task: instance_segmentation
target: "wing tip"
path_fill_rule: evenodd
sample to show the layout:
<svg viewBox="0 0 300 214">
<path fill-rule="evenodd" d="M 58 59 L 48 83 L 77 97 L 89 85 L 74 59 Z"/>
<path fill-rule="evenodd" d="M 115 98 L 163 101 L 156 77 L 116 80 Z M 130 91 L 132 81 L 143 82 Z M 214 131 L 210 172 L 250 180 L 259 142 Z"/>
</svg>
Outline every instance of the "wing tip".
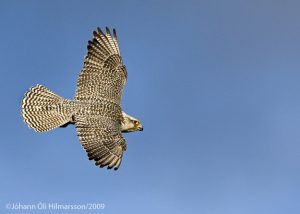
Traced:
<svg viewBox="0 0 300 214">
<path fill-rule="evenodd" d="M 100 27 L 97 27 L 98 34 L 103 35 L 104 35 L 104 34 Z"/>
<path fill-rule="evenodd" d="M 108 26 L 105 27 L 106 31 L 106 35 L 107 34 L 111 35 L 110 30 Z"/>
<path fill-rule="evenodd" d="M 89 160 L 94 160 L 95 162 L 94 164 L 100 168 L 103 168 L 107 166 L 107 170 L 109 170 L 114 169 L 115 171 L 118 170 L 121 163 L 122 157 L 117 157 L 117 158 L 109 155 L 104 157 L 103 157 L 97 160 L 96 158 L 89 158 Z"/>
<path fill-rule="evenodd" d="M 118 39 L 117 38 L 117 33 L 115 28 L 113 28 L 113 34 L 114 38 Z"/>
<path fill-rule="evenodd" d="M 98 36 L 98 32 L 97 31 L 93 31 L 93 36 L 96 37 Z"/>
</svg>

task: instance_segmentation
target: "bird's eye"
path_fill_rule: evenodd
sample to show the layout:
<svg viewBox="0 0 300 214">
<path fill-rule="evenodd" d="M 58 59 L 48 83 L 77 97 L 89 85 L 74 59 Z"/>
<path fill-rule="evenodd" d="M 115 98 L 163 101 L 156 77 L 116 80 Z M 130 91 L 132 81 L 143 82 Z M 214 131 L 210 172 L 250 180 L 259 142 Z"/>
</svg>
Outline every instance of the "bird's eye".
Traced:
<svg viewBox="0 0 300 214">
<path fill-rule="evenodd" d="M 138 121 L 134 121 L 134 124 L 137 125 L 140 123 Z"/>
</svg>

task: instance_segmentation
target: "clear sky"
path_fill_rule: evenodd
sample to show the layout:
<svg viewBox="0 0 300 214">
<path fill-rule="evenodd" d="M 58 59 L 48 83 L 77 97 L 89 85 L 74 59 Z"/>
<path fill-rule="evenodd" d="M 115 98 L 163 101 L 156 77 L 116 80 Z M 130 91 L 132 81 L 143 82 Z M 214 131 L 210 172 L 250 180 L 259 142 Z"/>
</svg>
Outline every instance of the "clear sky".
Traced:
<svg viewBox="0 0 300 214">
<path fill-rule="evenodd" d="M 202 0 L 168 1 L 164 0 L 136 1 L 29 1 L 0 1 L 0 91 L 1 95 L 0 206 L 0 213 L 41 213 L 40 211 L 12 211 L 5 208 L 7 203 L 36 204 L 40 202 L 66 204 L 105 203 L 105 209 L 93 211 L 62 211 L 44 210 L 42 213 L 152 213 L 251 214 L 300 214 L 300 20 L 300 2 L 295 0 Z M 126 134 L 127 148 L 120 170 L 114 171 L 97 168 L 87 157 L 78 140 L 74 126 L 43 133 L 36 133 L 25 125 L 20 115 L 20 105 L 24 93 L 35 84 L 42 84 L 62 96 L 70 99 L 74 96 L 77 77 L 82 67 L 87 43 L 97 26 L 117 29 L 122 56 L 127 68 L 129 77 L 123 96 L 123 109 L 141 120 L 144 126 L 144 132 Z"/>
</svg>

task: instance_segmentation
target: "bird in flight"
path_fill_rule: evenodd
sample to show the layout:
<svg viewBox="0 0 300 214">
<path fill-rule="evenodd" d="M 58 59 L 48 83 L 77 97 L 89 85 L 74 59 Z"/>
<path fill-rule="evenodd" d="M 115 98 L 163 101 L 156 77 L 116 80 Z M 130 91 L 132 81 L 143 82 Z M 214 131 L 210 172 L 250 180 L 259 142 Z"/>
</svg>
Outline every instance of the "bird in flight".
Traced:
<svg viewBox="0 0 300 214">
<path fill-rule="evenodd" d="M 127 70 L 123 63 L 118 45 L 117 35 L 114 28 L 112 35 L 108 27 L 106 27 L 106 34 L 99 28 L 93 32 L 93 39 L 88 42 L 87 52 L 81 72 L 77 81 L 77 87 L 74 100 L 68 100 L 54 93 L 42 85 L 37 85 L 29 90 L 25 95 L 22 102 L 22 115 L 28 126 L 38 132 L 43 132 L 51 130 L 58 127 L 65 127 L 69 124 L 75 124 L 78 137 L 90 160 L 94 160 L 97 166 L 104 167 L 117 170 L 121 163 L 123 153 L 126 149 L 126 143 L 122 133 L 127 132 L 142 131 L 143 127 L 140 121 L 122 111 L 121 104 L 122 91 L 127 79 Z"/>
</svg>

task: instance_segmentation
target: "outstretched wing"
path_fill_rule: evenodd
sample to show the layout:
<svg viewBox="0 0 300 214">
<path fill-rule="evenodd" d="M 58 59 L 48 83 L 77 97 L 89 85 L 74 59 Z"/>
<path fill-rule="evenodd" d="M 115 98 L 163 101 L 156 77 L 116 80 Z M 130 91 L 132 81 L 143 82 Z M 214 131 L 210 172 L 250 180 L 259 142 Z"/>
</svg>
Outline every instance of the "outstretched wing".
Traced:
<svg viewBox="0 0 300 214">
<path fill-rule="evenodd" d="M 85 58 L 84 65 L 78 79 L 75 100 L 83 106 L 76 114 L 76 126 L 78 135 L 81 143 L 88 154 L 90 160 L 95 160 L 97 165 L 101 167 L 107 166 L 110 168 L 118 169 L 121 162 L 123 152 L 126 148 L 125 140 L 121 133 L 121 129 L 122 113 L 120 105 L 121 101 L 122 91 L 127 79 L 127 72 L 125 66 L 123 65 L 117 41 L 116 31 L 113 29 L 113 37 L 107 27 L 105 35 L 99 27 L 98 30 L 93 32 L 93 40 L 88 42 L 88 52 Z"/>
<path fill-rule="evenodd" d="M 111 34 L 109 28 L 106 27 L 106 34 L 103 33 L 99 27 L 97 31 L 92 32 L 94 36 L 92 40 L 88 42 L 88 52 L 85 58 L 84 65 L 77 82 L 77 87 L 75 99 L 79 101 L 87 101 L 108 100 L 114 103 L 120 104 L 121 100 L 122 90 L 126 82 L 127 74 L 126 67 L 123 65 L 118 45 L 116 32 L 117 31 L 113 30 L 113 37 Z"/>
<path fill-rule="evenodd" d="M 125 151 L 126 147 L 125 140 L 122 135 L 118 128 L 118 124 L 114 121 L 108 118 L 104 118 L 104 117 L 99 120 L 99 117 L 78 117 L 76 124 L 77 132 L 81 143 L 86 151 L 90 160 L 94 160 L 96 165 L 98 165 L 101 167 L 108 166 L 108 169 L 114 168 L 116 171 L 118 169 L 121 163 L 123 151 Z"/>
</svg>

